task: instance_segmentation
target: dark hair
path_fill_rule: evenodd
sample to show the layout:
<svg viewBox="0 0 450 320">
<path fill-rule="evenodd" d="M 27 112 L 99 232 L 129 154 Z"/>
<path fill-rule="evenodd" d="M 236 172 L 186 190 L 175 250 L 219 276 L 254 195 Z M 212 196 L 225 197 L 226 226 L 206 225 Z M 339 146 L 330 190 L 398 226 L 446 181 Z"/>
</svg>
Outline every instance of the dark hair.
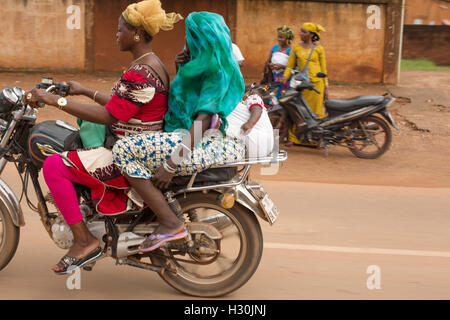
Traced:
<svg viewBox="0 0 450 320">
<path fill-rule="evenodd" d="M 148 43 L 152 41 L 153 39 L 153 37 L 144 30 L 144 40 Z"/>
<path fill-rule="evenodd" d="M 151 36 L 148 32 L 143 29 L 140 30 L 144 31 L 144 40 L 148 43 L 152 41 L 153 40 L 153 36 Z M 129 30 L 137 30 L 139 29 L 133 26 L 129 23 L 126 20 L 122 14 L 122 19 L 124 20 L 125 24 Z"/>
<path fill-rule="evenodd" d="M 312 37 L 312 41 L 315 42 L 320 40 L 320 38 L 318 34 L 313 32 L 311 32 L 313 36 Z"/>
</svg>

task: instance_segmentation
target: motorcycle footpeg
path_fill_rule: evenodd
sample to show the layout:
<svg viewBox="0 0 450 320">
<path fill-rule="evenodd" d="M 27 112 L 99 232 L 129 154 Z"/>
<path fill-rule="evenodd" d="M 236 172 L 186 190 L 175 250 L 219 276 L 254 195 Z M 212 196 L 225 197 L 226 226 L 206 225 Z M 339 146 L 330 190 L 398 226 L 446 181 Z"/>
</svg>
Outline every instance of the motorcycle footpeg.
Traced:
<svg viewBox="0 0 450 320">
<path fill-rule="evenodd" d="M 86 271 L 92 271 L 94 266 L 95 266 L 96 262 L 95 261 L 91 263 L 84 266 L 83 265 L 83 270 Z"/>
</svg>

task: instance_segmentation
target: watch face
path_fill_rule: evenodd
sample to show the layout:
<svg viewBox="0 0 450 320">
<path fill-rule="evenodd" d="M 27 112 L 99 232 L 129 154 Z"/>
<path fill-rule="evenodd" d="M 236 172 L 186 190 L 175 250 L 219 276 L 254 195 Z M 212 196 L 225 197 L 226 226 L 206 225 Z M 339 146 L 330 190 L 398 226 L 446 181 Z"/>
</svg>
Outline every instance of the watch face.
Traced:
<svg viewBox="0 0 450 320">
<path fill-rule="evenodd" d="M 62 106 L 66 106 L 67 104 L 67 100 L 64 98 L 60 98 L 60 100 L 59 98 L 57 102 L 58 104 L 58 105 Z"/>
</svg>

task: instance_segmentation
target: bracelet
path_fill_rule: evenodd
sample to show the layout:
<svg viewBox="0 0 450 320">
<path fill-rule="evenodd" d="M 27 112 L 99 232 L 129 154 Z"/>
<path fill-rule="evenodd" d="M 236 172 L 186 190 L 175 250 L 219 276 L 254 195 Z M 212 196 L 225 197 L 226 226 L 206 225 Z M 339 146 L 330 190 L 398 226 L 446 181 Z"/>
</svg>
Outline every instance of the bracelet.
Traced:
<svg viewBox="0 0 450 320">
<path fill-rule="evenodd" d="M 96 91 L 95 92 L 93 97 L 93 101 L 96 102 L 96 101 L 95 98 L 96 100 L 96 95 L 100 92 Z"/>
<path fill-rule="evenodd" d="M 165 160 L 163 163 L 163 167 L 168 173 L 175 174 L 176 170 L 176 169 L 171 168 Z"/>
</svg>

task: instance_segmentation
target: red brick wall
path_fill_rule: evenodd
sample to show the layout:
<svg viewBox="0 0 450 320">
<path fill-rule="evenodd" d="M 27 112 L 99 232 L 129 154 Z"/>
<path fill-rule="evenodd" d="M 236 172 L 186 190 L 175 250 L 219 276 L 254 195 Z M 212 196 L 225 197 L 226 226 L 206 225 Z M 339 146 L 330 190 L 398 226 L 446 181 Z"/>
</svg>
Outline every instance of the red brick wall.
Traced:
<svg viewBox="0 0 450 320">
<path fill-rule="evenodd" d="M 450 65 L 450 26 L 438 26 L 416 25 L 406 25 L 404 29 L 403 46 L 403 50 L 402 57 L 405 59 L 413 59 L 426 58 L 431 60 L 438 64 L 445 65 Z"/>
<path fill-rule="evenodd" d="M 94 66 L 94 70 L 121 71 L 127 68 L 131 60 L 131 54 L 120 52 L 117 46 L 116 37 L 118 20 L 122 12 L 128 4 L 136 2 L 135 0 L 95 0 L 94 13 L 94 33 L 93 38 Z M 162 31 L 155 36 L 152 44 L 153 50 L 167 67 L 170 73 L 175 73 L 174 60 L 176 54 L 183 49 L 185 36 L 184 20 L 176 24 L 174 30 L 166 32 Z M 163 8 L 168 12 L 175 12 L 180 13 L 183 17 L 187 17 L 190 12 L 197 11 L 207 11 L 219 13 L 226 19 L 227 15 L 227 1 L 191 0 L 163 0 Z"/>
</svg>

